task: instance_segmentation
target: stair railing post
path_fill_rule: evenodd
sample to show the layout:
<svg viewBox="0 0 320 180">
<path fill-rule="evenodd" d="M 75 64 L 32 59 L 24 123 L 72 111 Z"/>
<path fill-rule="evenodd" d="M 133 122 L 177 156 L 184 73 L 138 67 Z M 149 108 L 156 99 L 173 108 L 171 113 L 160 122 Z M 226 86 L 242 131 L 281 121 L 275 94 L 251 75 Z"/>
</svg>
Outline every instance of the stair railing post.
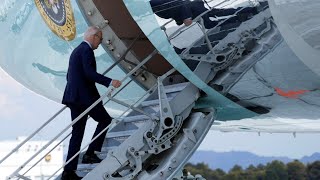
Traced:
<svg viewBox="0 0 320 180">
<path fill-rule="evenodd" d="M 18 175 L 18 172 L 22 169 L 34 158 L 45 149 L 55 140 L 65 132 L 70 127 L 76 123 L 86 114 L 94 107 L 106 97 L 113 98 L 111 97 L 111 93 L 114 89 L 112 88 L 109 92 L 106 93 L 102 96 L 89 107 L 75 119 L 73 120 L 71 124 L 70 124 L 64 129 L 56 136 L 35 154 L 30 158 L 13 173 L 10 175 L 9 179 L 13 178 L 14 176 Z M 132 75 L 134 73 L 147 62 L 157 53 L 157 50 L 155 50 L 150 54 L 139 64 L 133 69 L 123 78 L 121 82 L 122 82 Z M 156 118 L 153 116 L 146 114 L 152 118 Z M 136 107 L 135 109 L 137 109 Z M 143 113 L 145 113 L 144 111 Z"/>
<path fill-rule="evenodd" d="M 65 110 L 67 106 L 65 106 L 62 108 L 53 116 L 41 126 L 36 130 L 22 142 L 18 145 L 8 154 L 3 158 L 0 160 L 0 164 L 3 162 L 14 153 L 22 146 L 38 133 L 41 130 L 46 126 L 61 113 Z M 127 54 L 132 48 L 140 37 L 142 33 L 140 33 L 134 40 L 130 45 L 129 47 L 122 56 L 107 69 L 103 74 L 104 75 L 106 74 L 118 64 L 122 61 Z"/>
<path fill-rule="evenodd" d="M 8 154 L 3 158 L 0 161 L 0 165 L 3 162 L 14 153 L 22 146 L 27 142 L 41 130 L 54 119 L 62 112 L 66 109 L 66 106 L 65 106 L 62 108 L 54 115 L 47 121 L 41 126 L 36 130 L 22 142 L 18 145 Z"/>
<path fill-rule="evenodd" d="M 69 161 L 68 161 L 53 174 L 47 179 L 53 178 L 55 174 L 71 161 L 78 155 L 87 147 L 97 138 L 104 132 L 108 130 L 111 126 L 117 123 L 118 122 L 111 122 L 110 124 L 97 135 L 88 143 L 79 151 L 74 156 L 69 159 Z M 156 84 L 151 88 L 143 95 L 132 105 L 130 106 L 134 106 L 137 103 L 144 97 L 152 91 L 156 86 Z M 125 113 L 126 112 L 132 108 L 126 108 L 128 109 L 117 118 L 118 119 L 124 115 Z"/>
<path fill-rule="evenodd" d="M 142 61 L 134 68 L 127 74 L 126 75 L 121 81 L 122 82 L 124 81 L 134 73 L 147 62 L 156 54 L 157 54 L 157 52 L 159 51 L 155 50 L 151 53 Z M 109 94 L 111 94 L 114 90 L 113 86 L 109 91 Z"/>
<path fill-rule="evenodd" d="M 40 161 L 41 163 L 42 158 L 43 159 L 51 152 L 58 146 L 68 137 L 72 134 L 70 133 L 67 135 L 51 149 L 42 157 L 32 166 L 26 171 L 22 174 L 23 176 L 36 166 Z"/>
<path fill-rule="evenodd" d="M 24 163 L 10 175 L 8 179 L 12 179 L 15 176 L 19 174 L 17 173 L 21 170 L 31 161 L 51 144 L 59 137 L 65 132 L 73 125 L 76 123 L 85 115 L 99 103 L 105 98 L 108 96 L 108 92 L 107 92 L 97 100 L 91 105 L 83 112 L 76 118 L 73 120 L 71 124 L 70 124 L 65 128 L 57 135 L 45 145 L 36 153 Z"/>
<path fill-rule="evenodd" d="M 135 107 L 131 107 L 130 105 L 126 103 L 116 99 L 111 96 L 111 95 L 114 90 L 114 88 L 111 88 L 108 93 L 108 98 L 113 101 L 124 106 L 129 108 L 130 107 L 134 110 L 143 114 L 153 119 L 157 119 L 158 120 L 159 118 L 149 114 L 140 109 Z M 121 81 L 122 82 L 124 81 L 134 73 L 141 67 L 151 59 L 154 55 L 158 53 L 158 52 L 159 51 L 155 50 L 151 53 L 142 61 L 126 75 Z"/>
</svg>

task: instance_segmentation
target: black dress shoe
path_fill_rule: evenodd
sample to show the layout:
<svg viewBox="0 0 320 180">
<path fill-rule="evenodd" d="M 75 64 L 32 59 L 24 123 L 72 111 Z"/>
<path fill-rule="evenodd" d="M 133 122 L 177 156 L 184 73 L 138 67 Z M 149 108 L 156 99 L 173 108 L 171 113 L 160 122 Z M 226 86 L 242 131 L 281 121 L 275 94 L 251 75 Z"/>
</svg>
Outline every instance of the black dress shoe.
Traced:
<svg viewBox="0 0 320 180">
<path fill-rule="evenodd" d="M 112 174 L 112 177 L 124 177 L 122 176 L 117 172 L 116 172 Z"/>
<path fill-rule="evenodd" d="M 186 48 L 181 48 L 181 49 L 177 47 L 173 46 L 174 49 L 177 54 L 181 54 Z"/>
<path fill-rule="evenodd" d="M 83 156 L 82 163 L 85 164 L 89 164 L 100 163 L 102 160 L 99 158 L 98 158 L 96 154 L 89 154 L 91 155 L 84 154 Z"/>
<path fill-rule="evenodd" d="M 61 180 L 81 180 L 82 178 L 78 176 L 75 172 L 76 171 L 70 171 L 64 170 L 66 171 L 63 171 L 61 178 Z"/>
</svg>

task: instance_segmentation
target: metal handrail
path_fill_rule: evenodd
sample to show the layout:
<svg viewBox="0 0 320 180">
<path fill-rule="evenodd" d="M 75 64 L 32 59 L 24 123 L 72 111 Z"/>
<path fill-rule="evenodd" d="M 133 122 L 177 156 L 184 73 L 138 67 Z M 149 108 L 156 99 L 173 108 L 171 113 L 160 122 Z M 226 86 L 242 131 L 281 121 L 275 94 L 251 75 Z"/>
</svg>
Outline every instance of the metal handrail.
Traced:
<svg viewBox="0 0 320 180">
<path fill-rule="evenodd" d="M 57 146 L 54 147 L 47 153 L 37 162 L 29 169 L 25 172 L 24 173 L 22 176 L 23 176 L 34 167 L 47 155 L 52 151 L 68 137 L 72 134 L 70 132 L 68 135 L 63 138 L 63 140 L 58 143 Z M 117 95 L 117 94 L 121 92 L 122 88 L 123 89 L 133 81 L 133 79 L 129 79 L 131 80 L 129 81 L 119 89 L 117 89 L 117 91 L 112 95 L 113 97 Z M 145 94 L 132 105 L 133 106 L 141 100 L 145 95 L 151 91 L 154 87 L 152 87 L 152 88 L 148 90 Z M 118 117 L 121 117 L 129 110 L 131 109 L 129 108 Z M 109 100 L 104 103 L 104 107 L 109 101 L 110 103 L 110 99 L 107 99 Z M 66 162 L 65 166 L 67 164 Z M 138 74 L 140 74 L 139 72 Z M 89 117 L 88 118 L 89 120 Z"/>
<path fill-rule="evenodd" d="M 69 163 L 76 157 L 87 147 L 94 141 L 102 134 L 115 124 L 119 123 L 121 121 L 113 121 L 104 129 L 97 135 L 88 143 L 82 148 L 73 156 L 61 167 L 52 174 L 48 179 L 50 179 L 66 165 Z M 152 91 L 157 87 L 157 82 L 156 84 L 147 91 L 146 91 L 144 95 L 143 95 L 133 104 L 131 105 L 127 105 L 126 103 L 127 110 L 120 115 L 117 119 L 120 119 L 125 113 L 126 112 L 131 109 L 135 110 L 135 104 L 136 104 L 148 94 Z M 160 77 L 163 79 L 171 74 L 176 70 L 173 68 L 163 75 Z M 110 97 L 108 98 L 112 100 L 112 97 Z M 148 116 L 153 119 L 155 118 Z M 123 80 L 124 81 L 126 78 L 123 79 Z M 124 103 L 122 102 L 120 101 L 120 103 Z M 153 54 L 152 52 L 151 54 Z M 159 120 L 158 118 L 157 120 Z"/>
<path fill-rule="evenodd" d="M 93 139 L 82 148 L 73 156 L 66 162 L 64 163 L 62 167 L 61 167 L 53 174 L 47 179 L 50 179 L 66 165 L 69 163 L 77 156 L 97 138 L 103 133 L 106 131 L 115 124 L 119 123 L 121 121 L 114 121 L 110 123 L 106 128 L 102 130 L 99 134 L 92 138 Z M 157 84 L 154 85 L 154 86 L 149 89 L 149 90 L 145 92 L 145 94 L 140 97 L 136 102 L 129 107 L 128 107 L 126 111 L 124 112 L 118 117 L 115 119 L 120 119 L 128 110 L 132 109 L 132 107 L 136 104 L 148 94 L 155 88 Z"/>
<path fill-rule="evenodd" d="M 68 107 L 66 106 L 65 106 L 61 108 L 61 109 L 42 125 L 37 129 L 29 136 L 22 142 L 15 147 L 12 151 L 3 158 L 0 160 L 0 164 L 2 163 L 14 153 L 18 150 L 27 142 L 32 138 L 41 130 L 46 126 L 54 119 L 60 114 Z M 122 61 L 127 54 L 132 48 L 135 44 L 142 34 L 142 31 L 133 41 L 121 57 L 116 61 L 106 70 L 102 73 L 104 75 L 110 71 L 118 64 Z"/>
<path fill-rule="evenodd" d="M 201 29 L 204 35 L 205 39 L 205 40 L 207 43 L 207 45 L 209 49 L 212 54 L 216 54 L 215 53 L 213 49 L 212 45 L 207 34 L 206 30 L 205 29 L 204 20 L 202 19 L 200 19 L 201 27 L 202 25 Z"/>
<path fill-rule="evenodd" d="M 47 121 L 39 128 L 33 132 L 33 133 L 17 146 L 7 155 L 2 159 L 1 158 L 0 164 L 4 161 L 20 148 L 22 146 L 38 133 L 41 130 L 46 126 L 54 119 L 65 110 L 67 106 L 65 106 L 61 109 L 53 116 Z M 140 33 L 134 40 L 127 49 L 123 55 L 106 70 L 103 74 L 104 75 L 114 68 L 114 67 L 122 61 L 127 54 L 137 41 L 141 35 L 143 33 Z M 43 147 L 43 148 L 39 150 L 39 152 L 34 155 L 25 163 L 18 168 L 9 178 L 9 179 L 12 178 L 12 175 L 16 174 L 22 169 L 23 169 L 26 164 L 27 164 L 41 152 L 49 146 L 49 144 L 50 144 L 60 136 L 63 134 L 61 133 L 55 137 L 54 140 L 52 140 L 44 146 Z M 78 120 L 73 123 L 72 123 L 66 128 L 62 131 L 64 132 L 65 131 L 74 124 L 78 121 Z M 96 101 L 100 101 L 99 102 L 103 99 L 102 96 Z M 95 106 L 97 104 L 93 103 L 88 109 L 93 105 Z M 83 113 L 78 116 L 80 116 L 85 114 L 88 112 L 84 113 L 83 111 Z M 139 69 L 137 68 L 136 68 L 135 71 Z M 132 75 L 134 72 L 131 73 L 131 74 Z M 93 107 L 89 110 L 90 111 Z M 106 97 L 105 95 L 104 99 Z"/>
<path fill-rule="evenodd" d="M 43 159 L 51 152 L 62 143 L 65 139 L 71 135 L 71 133 L 70 133 L 67 135 L 50 150 L 43 156 L 40 158 L 39 159 L 37 162 L 26 171 L 21 175 L 23 176 L 36 166 L 40 161 L 41 163 L 42 158 Z"/>
<path fill-rule="evenodd" d="M 137 70 L 141 67 L 153 57 L 159 51 L 155 50 L 147 56 L 144 60 L 133 69 L 132 70 L 132 71 L 125 76 L 121 81 L 124 81 L 129 77 Z M 108 97 L 110 100 L 122 105 L 126 107 L 130 107 L 130 105 L 126 103 L 116 99 L 112 97 L 111 98 L 111 93 L 112 93 L 114 89 L 113 87 L 109 90 L 108 95 Z M 132 107 L 132 109 L 145 115 L 153 119 L 155 119 L 159 120 L 159 118 L 149 114 L 138 108 Z"/>
<path fill-rule="evenodd" d="M 207 13 L 212 9 L 209 9 L 198 16 L 193 20 L 196 21 L 200 21 L 201 27 L 200 27 L 202 31 L 203 35 L 202 37 L 204 37 L 206 42 L 209 49 L 212 54 L 215 54 L 214 49 L 212 46 L 210 41 L 206 30 L 205 29 L 203 19 L 199 19 L 205 14 Z M 209 30 L 213 30 L 218 27 L 225 22 L 231 18 L 232 17 L 228 17 L 221 21 L 219 21 L 219 23 Z M 174 36 L 176 36 L 185 26 L 181 27 L 183 28 L 180 28 L 168 37 L 168 40 L 170 40 L 174 38 Z M 240 9 L 233 14 L 234 15 L 241 11 L 247 7 L 244 7 Z M 187 48 L 187 49 L 191 49 L 189 48 L 192 47 L 192 44 L 191 46 Z"/>
<path fill-rule="evenodd" d="M 19 171 L 23 169 L 26 165 L 44 150 L 51 144 L 66 131 L 72 126 L 76 123 L 85 115 L 99 103 L 106 97 L 107 97 L 108 93 L 106 93 L 102 96 L 91 105 L 83 112 L 76 118 L 73 120 L 71 124 L 70 124 L 65 128 L 57 135 L 45 145 L 37 152 L 30 158 L 17 169 L 10 175 L 8 179 L 11 179 L 18 174 Z"/>
<path fill-rule="evenodd" d="M 148 61 L 156 54 L 159 52 L 156 50 L 155 50 L 152 52 L 142 61 L 134 68 L 127 74 L 126 75 L 121 81 L 123 81 L 127 79 L 129 77 L 134 73 Z M 109 95 L 110 94 L 114 91 L 115 88 L 112 87 L 109 91 Z"/>
<path fill-rule="evenodd" d="M 114 89 L 113 86 L 112 88 L 97 100 L 91 105 L 83 112 L 76 118 L 73 120 L 71 124 L 70 124 L 65 128 L 57 135 L 45 145 L 36 153 L 24 163 L 10 175 L 8 179 L 10 179 L 17 175 L 19 171 L 23 169 L 30 161 L 38 155 L 44 150 L 51 144 L 66 131 L 72 126 L 76 123 L 85 115 L 91 110 L 106 97 L 111 95 L 111 94 Z M 132 75 L 134 73 L 147 62 L 157 53 L 157 50 L 155 50 L 150 54 L 139 64 L 126 75 L 121 81 L 122 82 Z"/>
<path fill-rule="evenodd" d="M 202 13 L 192 20 L 195 22 L 199 21 L 202 16 L 206 14 L 212 10 L 214 8 L 226 2 L 230 1 L 231 0 L 227 0 L 223 1 L 215 5 Z M 170 34 L 170 36 L 168 36 L 168 39 L 169 41 L 175 37 L 173 36 L 175 36 L 182 31 L 182 30 L 187 26 L 183 25 L 181 27 L 177 29 L 174 33 Z M 222 21 L 212 28 L 210 29 L 213 29 L 217 27 L 230 18 L 231 17 L 227 18 L 223 21 Z M 170 23 L 166 23 L 159 28 L 163 29 L 165 28 L 164 26 Z M 243 8 L 241 9 L 235 13 L 235 14 L 243 9 Z M 211 2 L 210 0 L 209 2 Z"/>
<path fill-rule="evenodd" d="M 54 147 L 47 153 L 35 163 L 32 167 L 22 174 L 23 176 L 34 167 L 47 155 L 52 151 L 60 144 L 68 137 L 72 134 L 70 132 L 68 135 L 63 138 L 64 139 L 60 141 L 57 145 L 57 146 Z M 120 86 L 122 87 L 118 90 L 117 88 L 117 92 L 114 94 L 112 95 L 115 96 L 119 93 L 120 93 L 122 89 L 123 89 L 129 84 L 133 81 L 132 79 L 125 84 L 126 85 Z M 110 102 L 109 98 L 108 101 L 107 101 L 103 104 L 104 106 L 109 102 Z M 123 115 L 122 113 L 121 116 Z M 88 118 L 89 120 L 89 117 Z"/>
<path fill-rule="evenodd" d="M 208 47 L 213 55 L 214 54 L 215 54 L 213 50 L 213 48 L 207 34 L 204 29 L 205 29 L 204 27 L 204 23 L 202 19 L 201 24 L 203 27 L 202 27 L 206 42 L 207 42 Z M 229 17 L 225 19 L 220 22 L 215 26 L 212 28 L 210 29 L 214 29 L 216 28 L 231 18 L 232 17 Z M 234 15 L 241 11 L 245 8 L 247 7 L 244 7 L 234 13 L 233 15 Z"/>
<path fill-rule="evenodd" d="M 22 142 L 18 145 L 8 154 L 3 158 L 1 159 L 0 164 L 3 162 L 14 153 L 22 146 L 27 142 L 34 136 L 42 129 L 54 119 L 62 112 L 66 109 L 67 106 L 65 106 L 62 108 L 54 115 L 47 121 L 41 126 L 36 130 L 28 137 Z"/>
<path fill-rule="evenodd" d="M 140 109 L 135 107 L 132 107 L 133 110 L 145 115 L 151 118 L 152 119 L 159 120 L 159 119 L 158 117 L 151 114 L 147 113 Z M 110 100 L 115 102 L 121 105 L 129 108 L 130 107 L 132 106 L 124 102 L 108 96 L 108 97 Z"/>
<path fill-rule="evenodd" d="M 103 98 L 100 100 L 101 97 L 107 97 L 105 96 L 106 94 L 108 98 L 109 97 L 108 103 L 111 99 L 111 101 L 114 101 L 127 107 L 130 107 L 127 109 L 132 109 L 137 111 L 143 113 L 148 116 L 152 118 L 154 118 L 154 117 L 147 114 L 143 111 L 138 109 L 131 105 L 127 106 L 127 104 L 123 104 L 122 102 L 111 97 L 111 93 L 113 92 L 114 88 L 112 87 L 108 93 L 104 94 L 104 96 L 101 96 L 97 101 L 99 100 L 99 102 L 102 101 Z M 132 75 L 132 74 L 142 66 L 144 61 L 147 62 L 154 54 L 152 54 L 156 51 L 153 52 L 142 62 L 134 69 L 128 73 L 125 78 L 120 82 L 122 82 L 128 77 Z M 97 138 L 114 123 L 110 123 L 106 128 L 95 137 L 94 137 L 90 143 L 89 143 L 83 148 L 67 162 L 66 161 L 66 165 L 68 163 L 75 157 L 85 148 L 92 142 Z M 110 66 L 109 69 L 105 72 L 109 71 L 115 66 L 122 61 L 122 58 L 121 58 L 113 64 L 111 68 Z M 223 21 L 214 27 L 215 28 L 230 18 L 227 18 L 227 19 Z M 200 18 L 206 13 L 202 13 L 204 14 L 199 15 L 195 20 Z M 128 50 L 125 54 L 130 51 L 129 50 L 129 49 L 126 50 Z M 206 37 L 208 36 L 206 35 L 208 34 L 204 33 Z M 96 103 L 93 103 L 88 109 L 94 104 Z M 212 50 L 212 47 L 208 49 Z M 78 117 L 82 115 L 83 113 L 78 116 Z M 80 117 L 77 121 L 81 118 L 83 117 Z M 119 90 L 117 93 L 120 92 Z M 93 107 L 89 110 L 90 111 Z M 236 14 L 238 12 L 237 10 Z M 148 58 L 150 56 L 150 57 L 148 60 Z M 122 113 L 121 117 L 123 115 Z M 50 176 L 49 180 L 51 178 Z M 243 9 L 239 10 L 240 11 Z M 203 26 L 203 21 L 202 24 Z M 58 170 L 59 171 L 61 168 Z M 123 56 L 125 56 L 124 54 Z M 141 64 L 142 64 L 141 66 L 140 65 Z"/>
<path fill-rule="evenodd" d="M 157 84 L 153 85 L 147 92 L 146 90 L 146 93 L 137 100 L 134 104 L 130 105 L 131 106 L 127 108 L 127 110 L 122 113 L 117 119 L 121 118 L 123 115 L 131 109 L 133 108 L 131 107 L 133 107 L 145 97 L 145 95 L 149 94 L 150 92 L 154 90 L 155 87 L 157 87 Z M 116 122 L 118 121 L 114 122 L 116 124 L 119 122 Z"/>
<path fill-rule="evenodd" d="M 140 33 L 133 41 L 123 54 L 121 55 L 119 59 L 112 64 L 103 74 L 104 75 L 108 72 L 114 67 L 118 64 L 123 60 L 125 59 L 125 57 L 135 44 L 139 39 L 142 34 L 142 32 L 140 32 Z"/>
</svg>

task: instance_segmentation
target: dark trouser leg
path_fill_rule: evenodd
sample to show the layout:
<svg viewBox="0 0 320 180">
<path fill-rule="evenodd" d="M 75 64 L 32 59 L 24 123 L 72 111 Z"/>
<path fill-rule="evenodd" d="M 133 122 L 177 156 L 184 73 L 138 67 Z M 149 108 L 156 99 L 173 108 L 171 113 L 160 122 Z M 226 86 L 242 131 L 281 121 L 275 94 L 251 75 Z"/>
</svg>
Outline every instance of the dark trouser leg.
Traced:
<svg viewBox="0 0 320 180">
<path fill-rule="evenodd" d="M 245 8 L 241 10 L 238 14 L 250 14 L 254 15 L 258 13 L 258 12 L 256 7 L 245 7 Z M 243 7 L 239 8 L 236 9 L 239 10 Z"/>
<path fill-rule="evenodd" d="M 221 26 L 231 23 L 240 23 L 245 21 L 249 19 L 254 15 L 258 13 L 256 7 L 248 7 L 242 8 L 244 7 L 240 7 L 236 9 L 231 8 L 225 9 L 214 9 L 210 12 L 210 16 L 222 16 L 235 15 L 237 16 L 232 16 L 230 17 L 221 24 Z M 236 14 L 234 13 L 239 12 Z"/>
<path fill-rule="evenodd" d="M 90 111 L 89 114 L 94 120 L 98 122 L 95 132 L 92 138 L 93 138 L 96 136 L 111 123 L 111 118 L 110 116 L 102 105 L 98 105 Z M 89 145 L 88 149 L 86 154 L 93 154 L 95 150 L 96 151 L 101 151 L 102 146 L 106 135 L 107 131 L 105 131 L 94 141 Z"/>
<path fill-rule="evenodd" d="M 192 16 L 193 19 L 200 15 L 201 14 L 208 10 L 204 5 L 203 1 L 192 1 L 189 5 L 188 9 L 189 8 L 191 10 Z"/>
<path fill-rule="evenodd" d="M 189 5 L 190 10 L 191 8 L 192 14 L 192 18 L 194 19 L 203 13 L 208 10 L 204 5 L 204 2 L 202 1 L 192 1 Z M 216 21 L 212 21 L 208 18 L 211 17 L 208 15 L 209 11 L 207 14 L 202 15 L 202 18 L 204 22 L 204 25 L 206 29 L 210 29 L 216 26 L 219 23 Z"/>
<path fill-rule="evenodd" d="M 222 9 L 218 9 L 214 8 L 207 14 L 211 17 L 215 17 L 216 16 L 220 17 L 223 16 L 227 16 L 235 14 L 237 10 L 240 10 L 238 9 L 230 8 Z"/>
<path fill-rule="evenodd" d="M 251 13 L 253 14 L 257 14 L 257 8 L 255 7 L 240 7 L 235 9 L 233 8 L 218 9 L 214 8 L 207 14 L 211 17 L 215 17 L 216 16 L 220 17 L 223 16 L 236 15 L 235 13 L 241 9 L 243 9 L 238 13 L 241 14 L 247 14 Z"/>
<path fill-rule="evenodd" d="M 76 123 L 72 126 L 72 135 L 69 144 L 68 153 L 66 161 L 68 161 L 72 157 L 80 150 L 83 137 L 87 120 L 87 115 L 82 118 Z M 70 107 L 72 120 L 73 120 L 79 116 L 85 109 L 84 109 L 77 107 L 72 106 Z M 79 155 L 76 157 L 69 163 L 63 168 L 66 170 L 76 170 L 77 168 L 78 161 Z"/>
<path fill-rule="evenodd" d="M 218 25 L 218 21 L 214 21 L 210 20 L 208 15 L 204 15 L 203 17 L 204 25 L 206 29 L 210 29 Z"/>
<path fill-rule="evenodd" d="M 165 19 L 169 19 L 171 18 L 175 20 L 178 25 L 179 25 L 183 24 L 183 20 L 187 19 L 192 17 L 192 14 L 188 7 L 189 2 L 185 1 L 175 0 L 169 0 L 165 1 L 150 1 L 150 4 L 154 13 L 158 16 Z"/>
</svg>

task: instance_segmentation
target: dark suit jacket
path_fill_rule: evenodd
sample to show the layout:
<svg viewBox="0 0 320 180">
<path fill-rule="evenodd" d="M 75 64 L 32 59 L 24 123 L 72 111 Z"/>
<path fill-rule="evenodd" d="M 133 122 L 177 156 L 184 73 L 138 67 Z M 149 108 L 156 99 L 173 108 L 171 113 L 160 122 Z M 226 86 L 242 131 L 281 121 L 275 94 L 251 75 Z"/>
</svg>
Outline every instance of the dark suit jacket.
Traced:
<svg viewBox="0 0 320 180">
<path fill-rule="evenodd" d="M 171 18 L 175 20 L 178 25 L 179 25 L 183 24 L 183 20 L 190 18 L 194 19 L 198 16 L 204 12 L 208 10 L 205 6 L 203 1 L 201 0 L 192 0 L 194 1 L 186 0 L 150 0 L 150 4 L 155 14 L 162 18 L 168 19 Z M 234 9 L 213 9 L 211 12 L 204 15 L 202 17 L 204 21 L 204 24 L 207 29 L 209 29 L 217 25 L 219 23 L 216 21 L 211 21 L 208 17 L 213 17 L 217 15 L 219 16 L 224 15 L 230 15 L 231 12 L 235 12 Z"/>
<path fill-rule="evenodd" d="M 69 60 L 69 64 L 67 76 L 67 84 L 64 93 L 62 103 L 68 105 L 74 105 L 89 106 L 97 100 L 100 96 L 96 87 L 94 83 L 98 83 L 108 87 L 113 79 L 104 76 L 96 72 L 96 62 L 93 51 L 89 45 L 85 42 L 82 42 L 78 47 L 74 49 L 71 55 Z"/>
</svg>

